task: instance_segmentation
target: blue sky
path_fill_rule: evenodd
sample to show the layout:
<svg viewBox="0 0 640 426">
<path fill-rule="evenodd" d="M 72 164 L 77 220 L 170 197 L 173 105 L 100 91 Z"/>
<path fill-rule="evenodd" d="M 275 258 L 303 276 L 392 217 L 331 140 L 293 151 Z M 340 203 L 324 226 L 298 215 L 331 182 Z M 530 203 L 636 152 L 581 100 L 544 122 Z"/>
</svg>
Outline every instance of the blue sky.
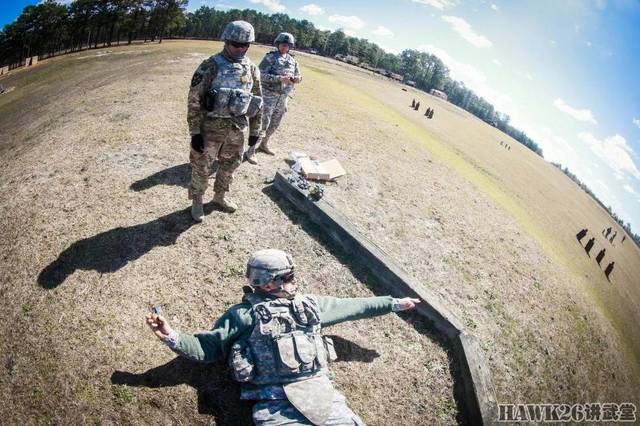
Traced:
<svg viewBox="0 0 640 426">
<path fill-rule="evenodd" d="M 395 54 L 408 47 L 436 53 L 449 66 L 452 77 L 462 82 L 512 117 L 512 124 L 528 133 L 543 148 L 545 159 L 564 164 L 593 190 L 601 200 L 632 225 L 634 232 L 640 232 L 640 83 L 640 2 L 636 0 L 542 0 L 520 1 L 482 0 L 468 1 L 446 0 L 349 1 L 251 0 L 189 0 L 189 11 L 204 5 L 220 8 L 251 8 L 269 13 L 284 12 L 293 17 L 308 19 L 321 29 L 343 28 L 352 35 L 369 39 Z M 0 13 L 0 25 L 12 21 L 26 4 L 36 4 L 37 0 L 3 1 Z"/>
</svg>

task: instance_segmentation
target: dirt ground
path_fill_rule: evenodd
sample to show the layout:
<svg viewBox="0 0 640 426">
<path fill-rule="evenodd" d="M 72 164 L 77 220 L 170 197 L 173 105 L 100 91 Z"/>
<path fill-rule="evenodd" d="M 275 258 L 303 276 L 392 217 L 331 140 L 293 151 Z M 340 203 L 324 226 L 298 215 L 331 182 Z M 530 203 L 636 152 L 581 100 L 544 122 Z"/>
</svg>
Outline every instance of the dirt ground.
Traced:
<svg viewBox="0 0 640 426">
<path fill-rule="evenodd" d="M 303 150 L 322 159 L 337 157 L 349 173 L 325 188 L 326 198 L 434 293 L 476 334 L 488 358 L 499 402 L 640 402 L 637 367 L 639 250 L 628 240 L 623 247 L 611 247 L 617 264 L 610 284 L 577 242 L 574 233 L 586 226 L 597 235 L 608 222 L 601 209 L 560 173 L 510 138 L 510 152 L 498 145 L 509 138 L 451 105 L 334 61 L 300 55 L 304 80 L 292 97 L 287 117 L 273 142 L 277 157 L 259 156 L 259 166 L 241 165 L 232 190 L 241 209 L 231 216 L 207 207 L 207 222 L 195 226 L 189 218 L 186 188 L 189 178 L 186 99 L 191 74 L 202 59 L 220 48 L 214 42 L 166 42 L 156 45 L 103 49 L 56 58 L 0 79 L 0 83 L 16 89 L 0 97 L 0 183 L 2 234 L 0 245 L 0 346 L 4 367 L 0 371 L 1 417 L 13 424 L 78 423 L 247 424 L 250 408 L 237 402 L 238 389 L 220 366 L 205 366 L 179 360 L 147 331 L 142 319 L 151 304 L 159 303 L 178 330 L 204 330 L 230 305 L 239 301 L 245 261 L 256 248 L 277 247 L 293 252 L 307 291 L 345 297 L 381 294 L 366 274 L 352 266 L 348 255 L 323 244 L 321 235 L 262 181 L 282 167 L 289 150 Z M 416 317 L 393 316 L 340 325 L 327 330 L 337 340 L 340 359 L 334 366 L 336 386 L 369 425 L 460 423 L 454 390 L 455 371 L 447 348 Z M 413 96 L 437 109 L 433 121 L 407 108 Z M 251 57 L 258 63 L 266 49 L 252 46 Z"/>
</svg>

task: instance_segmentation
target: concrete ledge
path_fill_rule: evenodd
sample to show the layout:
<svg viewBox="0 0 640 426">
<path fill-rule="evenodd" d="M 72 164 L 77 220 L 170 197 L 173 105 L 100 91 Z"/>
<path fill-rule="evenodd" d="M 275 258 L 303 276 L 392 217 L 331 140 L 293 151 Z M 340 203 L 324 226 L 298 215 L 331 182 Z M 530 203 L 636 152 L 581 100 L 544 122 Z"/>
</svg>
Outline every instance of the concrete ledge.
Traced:
<svg viewBox="0 0 640 426">
<path fill-rule="evenodd" d="M 338 210 L 325 200 L 313 201 L 309 198 L 307 192 L 292 184 L 284 174 L 277 171 L 273 185 L 282 195 L 298 209 L 307 214 L 311 221 L 321 228 L 330 240 L 352 256 L 360 264 L 369 269 L 393 296 L 408 296 L 420 298 L 421 302 L 416 310 L 419 314 L 427 318 L 436 330 L 450 342 L 460 369 L 461 379 L 464 390 L 463 408 L 467 419 L 471 424 L 489 425 L 495 423 L 497 410 L 495 394 L 490 373 L 486 365 L 482 351 L 475 337 L 465 331 L 461 321 L 439 302 L 439 298 L 429 290 L 425 288 L 414 278 L 410 276 L 383 250 L 372 241 L 358 231 Z"/>
</svg>

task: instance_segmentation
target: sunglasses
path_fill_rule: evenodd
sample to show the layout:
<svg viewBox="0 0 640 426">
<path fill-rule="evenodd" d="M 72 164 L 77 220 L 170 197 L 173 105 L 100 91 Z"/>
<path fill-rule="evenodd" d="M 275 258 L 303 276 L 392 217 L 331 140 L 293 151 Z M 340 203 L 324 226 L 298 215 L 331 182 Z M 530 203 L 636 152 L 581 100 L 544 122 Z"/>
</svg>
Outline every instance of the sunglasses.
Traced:
<svg viewBox="0 0 640 426">
<path fill-rule="evenodd" d="M 279 277 L 282 281 L 284 283 L 289 283 L 294 281 L 295 280 L 295 276 L 294 272 L 291 272 L 291 273 L 284 275 L 283 275 Z"/>
<path fill-rule="evenodd" d="M 250 43 L 242 43 L 230 41 L 229 44 L 235 48 L 248 48 L 250 45 Z"/>
</svg>

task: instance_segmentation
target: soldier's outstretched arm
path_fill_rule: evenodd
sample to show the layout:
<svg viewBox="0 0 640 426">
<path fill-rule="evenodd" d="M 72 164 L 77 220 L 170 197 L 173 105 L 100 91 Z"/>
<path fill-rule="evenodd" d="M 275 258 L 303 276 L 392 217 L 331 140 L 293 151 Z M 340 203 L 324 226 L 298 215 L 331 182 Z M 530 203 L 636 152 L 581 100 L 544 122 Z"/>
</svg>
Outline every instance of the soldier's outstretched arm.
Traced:
<svg viewBox="0 0 640 426">
<path fill-rule="evenodd" d="M 249 118 L 249 136 L 254 138 L 259 137 L 264 135 L 261 134 L 262 128 L 262 111 L 260 111 L 253 117 Z M 253 84 L 252 91 L 252 95 L 262 97 L 261 73 L 257 66 L 251 64 L 252 72 Z"/>
<path fill-rule="evenodd" d="M 417 303 L 419 303 L 419 299 L 409 298 L 397 299 L 390 296 L 383 296 L 363 298 L 339 298 L 328 296 L 317 296 L 320 309 L 320 319 L 323 326 L 329 326 L 343 322 L 375 317 L 397 311 L 405 310 L 414 308 Z"/>
<path fill-rule="evenodd" d="M 250 331 L 252 322 L 248 307 L 244 305 L 235 305 L 219 318 L 209 331 L 201 332 L 193 334 L 183 333 L 173 330 L 165 318 L 154 314 L 147 314 L 147 323 L 157 337 L 171 349 L 179 355 L 194 360 L 209 363 L 218 362 L 227 358 L 231 345 L 244 334 Z"/>
<path fill-rule="evenodd" d="M 206 89 L 210 85 L 211 77 L 216 71 L 215 64 L 212 60 L 208 59 L 201 63 L 194 73 L 191 82 L 187 102 L 187 120 L 190 134 L 193 135 L 201 133 L 200 126 L 203 114 L 202 102 Z"/>
</svg>

